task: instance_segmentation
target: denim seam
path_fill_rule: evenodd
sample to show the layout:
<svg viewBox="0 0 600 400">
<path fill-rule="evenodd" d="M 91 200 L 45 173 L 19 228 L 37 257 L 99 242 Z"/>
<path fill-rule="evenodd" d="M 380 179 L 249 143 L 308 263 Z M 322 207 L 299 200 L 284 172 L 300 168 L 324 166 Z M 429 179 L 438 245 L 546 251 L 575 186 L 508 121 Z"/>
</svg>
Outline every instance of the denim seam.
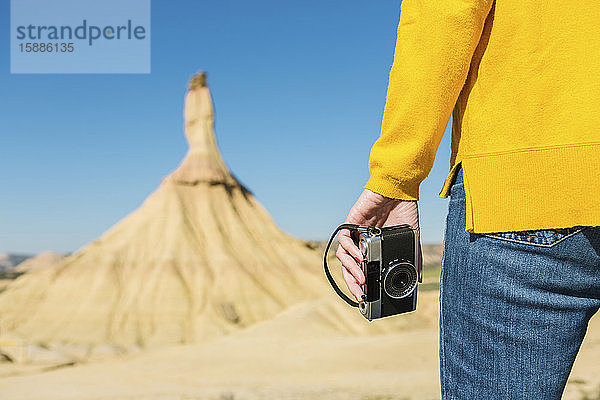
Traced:
<svg viewBox="0 0 600 400">
<path fill-rule="evenodd" d="M 524 240 L 521 240 L 503 237 L 495 234 L 481 234 L 484 236 L 501 240 L 522 244 L 541 247 L 552 247 L 559 243 L 576 234 L 584 230 L 585 226 L 569 234 L 554 242 L 546 244 L 542 243 L 537 243 Z M 542 238 L 551 238 L 557 235 L 556 234 L 549 237 L 540 236 L 534 235 L 522 235 L 522 236 Z"/>
<path fill-rule="evenodd" d="M 446 251 L 446 237 L 448 230 L 448 215 L 446 221 L 446 225 L 444 237 L 443 236 L 442 251 L 443 251 L 442 256 L 440 272 L 439 299 L 440 315 L 439 319 L 440 341 L 440 384 L 441 396 L 443 399 L 445 391 L 443 375 L 446 368 L 445 355 L 443 312 L 442 313 L 443 307 L 442 303 L 443 301 L 443 277 L 445 269 Z"/>
</svg>

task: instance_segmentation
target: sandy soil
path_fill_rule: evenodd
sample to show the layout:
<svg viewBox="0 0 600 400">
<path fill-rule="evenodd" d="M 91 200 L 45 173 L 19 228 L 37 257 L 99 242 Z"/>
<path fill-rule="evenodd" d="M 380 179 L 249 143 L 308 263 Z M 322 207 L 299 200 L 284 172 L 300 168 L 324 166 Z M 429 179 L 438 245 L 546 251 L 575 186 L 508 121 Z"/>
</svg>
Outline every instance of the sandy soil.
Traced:
<svg viewBox="0 0 600 400">
<path fill-rule="evenodd" d="M 286 311 L 274 319 L 207 343 L 159 348 L 121 357 L 86 363 L 45 372 L 20 371 L 25 375 L 0 378 L 1 398 L 16 400 L 32 399 L 91 400 L 126 399 L 131 400 L 196 399 L 234 400 L 245 399 L 346 399 L 352 400 L 439 399 L 438 373 L 437 292 L 422 292 L 420 312 L 429 314 L 425 318 L 416 314 L 402 316 L 415 325 L 401 333 L 370 336 L 347 336 L 314 318 L 313 311 L 324 306 L 321 300 L 301 304 Z M 588 335 L 575 366 L 564 399 L 581 399 L 600 387 L 600 318 L 596 317 L 591 323 Z"/>
</svg>

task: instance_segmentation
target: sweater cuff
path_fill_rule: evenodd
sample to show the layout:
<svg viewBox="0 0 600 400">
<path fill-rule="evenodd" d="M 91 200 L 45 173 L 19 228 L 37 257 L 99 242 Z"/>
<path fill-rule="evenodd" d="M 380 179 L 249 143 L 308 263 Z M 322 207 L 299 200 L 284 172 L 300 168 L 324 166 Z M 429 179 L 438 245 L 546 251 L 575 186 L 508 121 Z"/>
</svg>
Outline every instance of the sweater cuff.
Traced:
<svg viewBox="0 0 600 400">
<path fill-rule="evenodd" d="M 368 181 L 364 188 L 389 198 L 404 200 L 410 200 L 415 201 L 419 200 L 419 184 L 415 184 L 414 182 L 403 182 L 391 177 L 375 176 L 372 175 Z"/>
</svg>

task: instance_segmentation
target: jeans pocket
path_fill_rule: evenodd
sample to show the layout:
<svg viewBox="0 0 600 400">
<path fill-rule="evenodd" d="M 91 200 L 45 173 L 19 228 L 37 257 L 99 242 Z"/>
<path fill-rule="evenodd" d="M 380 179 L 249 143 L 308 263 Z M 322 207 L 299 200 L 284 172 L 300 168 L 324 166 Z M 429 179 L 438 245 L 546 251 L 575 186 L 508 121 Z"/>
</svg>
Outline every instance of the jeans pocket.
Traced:
<svg viewBox="0 0 600 400">
<path fill-rule="evenodd" d="M 489 238 L 524 244 L 545 247 L 551 247 L 585 229 L 587 227 L 581 226 L 574 226 L 576 227 L 532 230 L 505 232 L 487 233 L 481 235 Z"/>
</svg>

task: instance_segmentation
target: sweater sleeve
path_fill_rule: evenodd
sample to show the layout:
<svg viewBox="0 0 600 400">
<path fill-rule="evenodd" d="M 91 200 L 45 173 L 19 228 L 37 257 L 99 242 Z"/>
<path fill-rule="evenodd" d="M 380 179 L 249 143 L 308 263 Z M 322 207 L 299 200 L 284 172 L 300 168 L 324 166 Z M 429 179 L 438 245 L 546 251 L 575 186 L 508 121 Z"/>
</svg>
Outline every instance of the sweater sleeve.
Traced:
<svg viewBox="0 0 600 400">
<path fill-rule="evenodd" d="M 466 79 L 471 59 L 480 38 L 486 18 L 494 0 L 403 0 L 402 4 L 393 64 L 390 73 L 380 137 L 372 147 L 369 161 L 370 177 L 365 188 L 390 198 L 409 200 L 418 200 L 420 183 L 426 178 L 432 168 L 436 152 L 457 99 Z"/>
</svg>

